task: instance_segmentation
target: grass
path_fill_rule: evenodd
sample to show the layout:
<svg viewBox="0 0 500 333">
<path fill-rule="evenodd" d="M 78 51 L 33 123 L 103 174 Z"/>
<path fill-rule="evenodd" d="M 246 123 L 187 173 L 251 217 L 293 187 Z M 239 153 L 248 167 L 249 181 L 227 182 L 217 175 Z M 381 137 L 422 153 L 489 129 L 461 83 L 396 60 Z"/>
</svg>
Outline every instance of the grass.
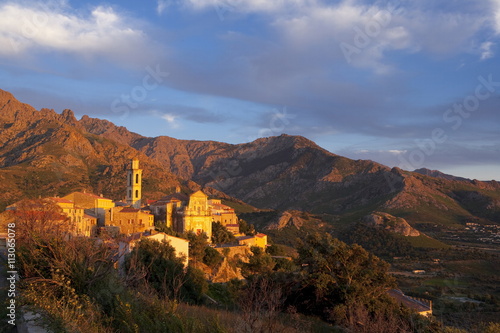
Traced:
<svg viewBox="0 0 500 333">
<path fill-rule="evenodd" d="M 423 282 L 424 285 L 441 287 L 460 288 L 467 287 L 467 283 L 461 280 L 456 279 L 436 278 L 432 278 L 434 279 L 430 279 Z"/>
<path fill-rule="evenodd" d="M 489 260 L 463 260 L 450 262 L 445 264 L 445 266 L 448 270 L 462 274 L 477 275 L 479 274 L 484 275 L 500 276 L 500 269 L 498 265 L 499 263 L 498 259 L 493 261 Z"/>
<path fill-rule="evenodd" d="M 412 246 L 420 248 L 428 248 L 445 249 L 450 248 L 450 245 L 448 245 L 438 240 L 432 238 L 422 234 L 420 236 L 412 237 L 406 237 L 406 238 L 410 243 Z"/>
<path fill-rule="evenodd" d="M 183 323 L 187 332 L 206 332 L 231 333 L 248 332 L 250 323 L 245 320 L 245 316 L 237 312 L 211 308 L 204 306 L 189 305 L 184 303 L 179 303 L 177 310 L 177 314 Z M 338 330 L 317 318 L 313 317 L 305 316 L 299 314 L 277 313 L 275 319 L 269 327 L 264 318 L 257 320 L 256 326 L 262 328 L 262 332 L 287 332 L 291 333 L 308 332 L 329 332 L 333 333 L 342 331 Z"/>
</svg>

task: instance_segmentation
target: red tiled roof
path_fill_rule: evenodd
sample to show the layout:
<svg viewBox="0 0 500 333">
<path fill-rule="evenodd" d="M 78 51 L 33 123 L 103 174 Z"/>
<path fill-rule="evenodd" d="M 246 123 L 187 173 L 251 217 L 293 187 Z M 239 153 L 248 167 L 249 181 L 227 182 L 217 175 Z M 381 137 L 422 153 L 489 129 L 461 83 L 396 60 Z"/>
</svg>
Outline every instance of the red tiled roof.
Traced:
<svg viewBox="0 0 500 333">
<path fill-rule="evenodd" d="M 256 233 L 256 237 L 260 237 L 261 238 L 266 236 L 266 235 L 262 233 L 258 233 L 257 235 Z"/>
<path fill-rule="evenodd" d="M 189 200 L 188 196 L 182 193 L 174 193 L 169 195 L 168 195 L 161 198 L 155 202 L 150 205 L 153 206 L 160 206 L 164 205 L 169 202 L 174 201 L 182 201 L 186 202 Z"/>
<path fill-rule="evenodd" d="M 140 209 L 138 209 L 130 207 L 126 207 L 122 209 L 121 212 L 128 213 L 135 213 L 140 211 Z"/>
<path fill-rule="evenodd" d="M 227 210 L 234 211 L 234 209 L 226 205 L 222 204 L 212 204 L 211 206 L 217 209 L 223 210 Z"/>
<path fill-rule="evenodd" d="M 55 202 L 60 203 L 69 203 L 73 204 L 73 201 L 67 199 L 54 197 L 49 197 L 51 198 L 47 198 Z"/>
<path fill-rule="evenodd" d="M 99 199 L 112 200 L 104 197 L 102 197 L 100 196 L 92 193 L 80 192 L 74 192 L 80 194 L 94 198 Z"/>
</svg>

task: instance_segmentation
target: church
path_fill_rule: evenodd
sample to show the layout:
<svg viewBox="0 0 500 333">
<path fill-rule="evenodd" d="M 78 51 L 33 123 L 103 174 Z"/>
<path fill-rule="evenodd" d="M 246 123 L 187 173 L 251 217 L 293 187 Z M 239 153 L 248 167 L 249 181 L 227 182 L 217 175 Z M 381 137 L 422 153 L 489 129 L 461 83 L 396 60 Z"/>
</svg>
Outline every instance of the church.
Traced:
<svg viewBox="0 0 500 333">
<path fill-rule="evenodd" d="M 179 186 L 175 193 L 165 196 L 149 206 L 154 215 L 161 220 L 164 220 L 166 226 L 177 232 L 182 232 L 192 231 L 197 234 L 204 233 L 211 239 L 212 233 L 212 217 L 211 208 L 209 204 L 208 196 L 200 190 L 193 193 L 189 196 L 180 192 Z"/>
</svg>

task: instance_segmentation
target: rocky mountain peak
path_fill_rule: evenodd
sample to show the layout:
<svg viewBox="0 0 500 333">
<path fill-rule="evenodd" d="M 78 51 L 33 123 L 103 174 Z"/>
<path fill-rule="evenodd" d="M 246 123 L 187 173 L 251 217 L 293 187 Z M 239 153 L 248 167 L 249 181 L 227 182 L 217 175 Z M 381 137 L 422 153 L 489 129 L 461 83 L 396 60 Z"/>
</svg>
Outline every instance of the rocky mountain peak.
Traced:
<svg viewBox="0 0 500 333">
<path fill-rule="evenodd" d="M 15 120 L 20 121 L 30 121 L 33 117 L 36 112 L 36 110 L 28 104 L 22 103 L 15 98 L 11 93 L 0 89 L 0 122 L 2 121 L 6 123 L 13 123 Z"/>
<path fill-rule="evenodd" d="M 7 103 L 8 101 L 13 100 L 18 101 L 16 102 L 20 103 L 14 96 L 14 95 L 7 91 L 0 89 L 0 105 L 3 105 Z"/>
<path fill-rule="evenodd" d="M 122 126 L 118 126 L 109 121 L 104 119 L 92 118 L 87 115 L 85 115 L 80 119 L 79 123 L 86 131 L 93 134 L 102 136 L 108 139 L 118 142 L 122 144 L 131 145 L 133 141 L 137 140 L 144 137 L 136 133 L 132 132 Z"/>
<path fill-rule="evenodd" d="M 298 149 L 305 148 L 310 148 L 318 150 L 331 154 L 327 151 L 319 146 L 314 142 L 302 136 L 295 135 L 281 134 L 280 136 L 276 136 L 270 137 L 260 138 L 250 143 L 259 146 L 265 146 L 272 147 L 276 150 L 290 148 Z"/>
</svg>

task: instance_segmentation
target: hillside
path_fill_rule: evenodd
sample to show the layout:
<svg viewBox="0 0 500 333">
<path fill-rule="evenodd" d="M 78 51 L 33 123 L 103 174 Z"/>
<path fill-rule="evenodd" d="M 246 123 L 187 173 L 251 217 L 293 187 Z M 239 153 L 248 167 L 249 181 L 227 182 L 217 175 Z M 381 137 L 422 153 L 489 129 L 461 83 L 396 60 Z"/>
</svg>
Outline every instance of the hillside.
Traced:
<svg viewBox="0 0 500 333">
<path fill-rule="evenodd" d="M 85 189 L 116 199 L 122 199 L 125 188 L 125 166 L 132 157 L 139 156 L 145 172 L 145 191 L 152 195 L 158 191 L 166 191 L 182 183 L 187 183 L 165 170 L 158 162 L 142 154 L 129 146 L 87 132 L 70 110 L 64 110 L 61 115 L 50 109 L 36 110 L 30 106 L 19 102 L 10 94 L 0 90 L 0 190 L 3 194 L 0 200 L 0 205 L 4 206 L 18 200 L 23 196 L 32 197 L 58 195 L 64 195 L 72 190 Z"/>
<path fill-rule="evenodd" d="M 353 160 L 328 152 L 304 137 L 286 135 L 258 139 L 249 143 L 235 145 L 211 141 L 179 140 L 165 136 L 150 138 L 131 132 L 108 121 L 85 116 L 78 121 L 70 110 L 65 110 L 60 114 L 48 109 L 37 110 L 18 101 L 9 93 L 0 90 L 0 166 L 1 188 L 7 195 L 1 200 L 4 205 L 16 200 L 22 195 L 53 195 L 84 188 L 118 199 L 123 193 L 124 166 L 129 158 L 138 155 L 145 173 L 144 195 L 150 198 L 169 191 L 179 183 L 186 188 L 209 187 L 214 194 L 231 196 L 259 208 L 308 211 L 314 214 L 326 214 L 330 221 L 354 222 L 376 210 L 406 219 L 412 225 L 424 223 L 457 226 L 463 225 L 465 221 L 476 220 L 486 223 L 500 223 L 500 185 L 497 181 L 483 182 L 467 180 L 432 172 L 411 172 L 387 167 L 372 161 Z"/>
</svg>

